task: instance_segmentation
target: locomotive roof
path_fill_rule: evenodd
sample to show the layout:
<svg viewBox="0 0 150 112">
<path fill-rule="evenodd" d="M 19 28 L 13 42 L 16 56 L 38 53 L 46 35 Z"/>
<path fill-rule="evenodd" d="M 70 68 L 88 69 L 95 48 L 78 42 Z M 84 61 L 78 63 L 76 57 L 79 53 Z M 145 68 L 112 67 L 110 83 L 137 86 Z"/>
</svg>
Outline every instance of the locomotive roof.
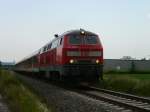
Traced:
<svg viewBox="0 0 150 112">
<path fill-rule="evenodd" d="M 76 30 L 71 30 L 67 31 L 60 35 L 56 38 L 53 39 L 48 43 L 46 45 L 58 39 L 59 38 L 60 38 L 66 35 L 80 35 L 83 30 L 85 34 L 88 35 L 96 35 L 98 34 L 88 31 L 87 31 L 83 29 L 78 29 Z"/>
<path fill-rule="evenodd" d="M 98 35 L 92 32 L 81 29 L 78 30 L 71 30 L 64 33 L 61 35 L 80 35 L 82 30 L 83 31 L 84 31 L 86 35 Z"/>
</svg>

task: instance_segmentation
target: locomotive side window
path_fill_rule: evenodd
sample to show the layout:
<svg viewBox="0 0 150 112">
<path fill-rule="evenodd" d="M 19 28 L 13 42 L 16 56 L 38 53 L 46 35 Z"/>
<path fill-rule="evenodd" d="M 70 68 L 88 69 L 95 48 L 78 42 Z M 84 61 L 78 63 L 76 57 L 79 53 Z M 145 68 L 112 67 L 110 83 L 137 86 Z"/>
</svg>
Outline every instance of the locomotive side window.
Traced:
<svg viewBox="0 0 150 112">
<path fill-rule="evenodd" d="M 88 35 L 90 36 L 85 36 L 84 41 L 85 44 L 97 44 L 97 37 L 96 36 L 92 36 Z"/>
<path fill-rule="evenodd" d="M 60 46 L 62 43 L 62 37 L 60 40 Z"/>
<path fill-rule="evenodd" d="M 48 46 L 48 50 L 51 49 L 52 44 L 50 43 Z"/>
<path fill-rule="evenodd" d="M 69 38 L 69 43 L 72 44 L 82 44 L 82 38 L 80 36 L 76 35 L 71 35 Z"/>
<path fill-rule="evenodd" d="M 58 46 L 58 42 L 60 41 L 56 40 L 52 43 L 51 49 L 56 48 Z"/>
<path fill-rule="evenodd" d="M 52 47 L 52 50 L 55 46 L 53 41 L 51 49 Z"/>
</svg>

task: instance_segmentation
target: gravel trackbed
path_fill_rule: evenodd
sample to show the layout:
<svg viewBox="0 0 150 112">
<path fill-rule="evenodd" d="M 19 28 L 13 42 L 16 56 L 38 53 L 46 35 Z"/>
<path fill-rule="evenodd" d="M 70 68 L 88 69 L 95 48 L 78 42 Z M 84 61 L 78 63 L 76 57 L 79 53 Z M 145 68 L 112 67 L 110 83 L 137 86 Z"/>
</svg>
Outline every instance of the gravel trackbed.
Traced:
<svg viewBox="0 0 150 112">
<path fill-rule="evenodd" d="M 68 91 L 70 90 L 65 90 L 63 89 L 50 84 L 43 81 L 38 80 L 28 77 L 23 76 L 18 74 L 17 76 L 27 83 L 29 85 L 45 99 L 47 103 L 51 108 L 52 105 L 54 109 L 51 110 L 54 110 L 56 112 L 125 112 L 123 108 L 117 107 L 115 106 L 102 101 L 100 101 L 90 98 L 87 97 L 74 92 Z"/>
</svg>

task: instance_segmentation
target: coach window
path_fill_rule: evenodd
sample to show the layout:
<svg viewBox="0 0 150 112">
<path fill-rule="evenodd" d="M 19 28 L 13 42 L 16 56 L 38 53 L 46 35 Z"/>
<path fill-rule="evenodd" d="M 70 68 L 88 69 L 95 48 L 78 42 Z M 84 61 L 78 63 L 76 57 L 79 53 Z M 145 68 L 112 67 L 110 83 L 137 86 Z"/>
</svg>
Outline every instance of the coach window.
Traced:
<svg viewBox="0 0 150 112">
<path fill-rule="evenodd" d="M 47 46 L 45 46 L 43 50 L 43 52 L 46 52 L 47 48 Z"/>
<path fill-rule="evenodd" d="M 37 57 L 35 55 L 32 60 L 34 65 L 35 64 L 37 63 Z"/>
<path fill-rule="evenodd" d="M 49 49 L 49 45 L 47 45 L 47 52 Z"/>
<path fill-rule="evenodd" d="M 44 51 L 44 47 L 42 50 L 42 54 Z"/>
<path fill-rule="evenodd" d="M 40 48 L 39 53 L 42 54 L 43 50 L 41 49 Z"/>
</svg>

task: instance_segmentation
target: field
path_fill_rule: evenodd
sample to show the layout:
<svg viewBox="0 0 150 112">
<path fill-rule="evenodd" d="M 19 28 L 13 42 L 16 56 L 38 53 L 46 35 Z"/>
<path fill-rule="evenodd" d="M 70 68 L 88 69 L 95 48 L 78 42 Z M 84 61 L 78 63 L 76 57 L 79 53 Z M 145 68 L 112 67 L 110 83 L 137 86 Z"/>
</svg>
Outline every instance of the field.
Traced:
<svg viewBox="0 0 150 112">
<path fill-rule="evenodd" d="M 146 81 L 150 81 L 150 74 L 123 74 L 129 77 L 137 79 L 143 81 L 141 80 Z"/>
<path fill-rule="evenodd" d="M 101 87 L 117 91 L 125 92 L 128 93 L 142 96 L 146 96 L 150 97 L 150 74 L 123 74 L 119 73 L 117 74 L 113 74 L 109 73 L 111 74 L 104 74 L 104 79 L 103 83 L 100 83 L 100 85 Z"/>
<path fill-rule="evenodd" d="M 104 78 L 117 77 L 128 77 L 132 79 L 135 79 L 143 81 L 150 81 L 150 74 L 104 74 Z"/>
</svg>

